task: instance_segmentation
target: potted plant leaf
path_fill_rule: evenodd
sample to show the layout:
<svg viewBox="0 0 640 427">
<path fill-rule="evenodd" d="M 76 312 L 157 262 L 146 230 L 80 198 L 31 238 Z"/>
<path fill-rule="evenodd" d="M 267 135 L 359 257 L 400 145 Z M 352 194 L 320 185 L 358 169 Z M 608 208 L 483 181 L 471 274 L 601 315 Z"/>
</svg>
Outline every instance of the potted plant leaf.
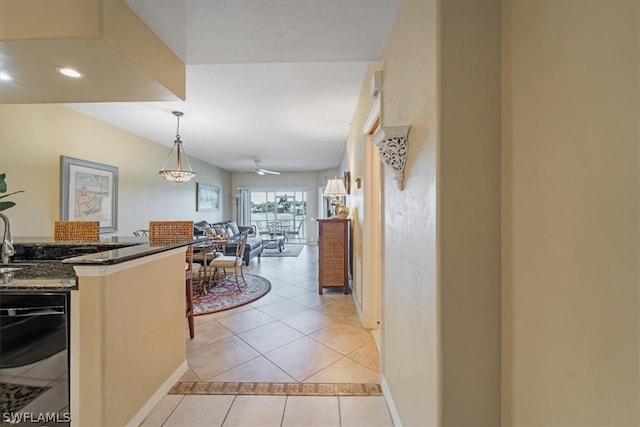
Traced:
<svg viewBox="0 0 640 427">
<path fill-rule="evenodd" d="M 0 212 L 13 207 L 16 203 L 12 201 L 5 201 L 1 200 L 12 195 L 19 193 L 24 192 L 24 190 L 20 190 L 7 194 L 0 195 Z M 0 194 L 7 192 L 7 184 L 5 179 L 6 175 L 5 173 L 0 173 Z"/>
</svg>

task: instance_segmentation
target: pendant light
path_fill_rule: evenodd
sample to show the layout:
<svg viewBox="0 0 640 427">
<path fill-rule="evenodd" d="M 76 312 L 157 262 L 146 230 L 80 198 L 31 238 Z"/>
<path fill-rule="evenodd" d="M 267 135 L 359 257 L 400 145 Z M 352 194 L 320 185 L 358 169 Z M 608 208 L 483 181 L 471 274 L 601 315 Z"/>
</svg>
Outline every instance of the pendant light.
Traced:
<svg viewBox="0 0 640 427">
<path fill-rule="evenodd" d="M 196 174 L 192 169 L 189 163 L 187 156 L 182 147 L 182 142 L 179 133 L 180 117 L 182 117 L 183 113 L 179 111 L 174 111 L 171 113 L 177 117 L 177 122 L 176 139 L 167 159 L 159 173 L 162 176 L 168 181 L 178 183 L 182 183 L 190 181 Z M 167 168 L 167 164 L 174 150 L 176 150 L 176 167 L 172 170 Z M 183 158 L 186 165 L 187 169 L 183 169 Z"/>
</svg>

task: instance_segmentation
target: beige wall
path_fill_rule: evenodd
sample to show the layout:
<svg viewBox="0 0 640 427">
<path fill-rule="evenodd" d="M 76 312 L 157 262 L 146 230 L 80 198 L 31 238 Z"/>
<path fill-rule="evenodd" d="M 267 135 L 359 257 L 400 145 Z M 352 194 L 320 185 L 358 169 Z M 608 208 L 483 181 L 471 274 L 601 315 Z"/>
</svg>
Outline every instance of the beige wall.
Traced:
<svg viewBox="0 0 640 427">
<path fill-rule="evenodd" d="M 370 141 L 369 133 L 372 129 L 366 129 L 363 133 L 363 127 L 368 120 L 377 98 L 370 93 L 370 83 L 375 71 L 380 70 L 382 66 L 379 62 L 370 63 L 364 77 L 356 108 L 353 115 L 352 124 L 348 134 L 346 147 L 340 167 L 342 171 L 349 171 L 351 175 L 351 191 L 346 203 L 350 206 L 352 253 L 352 293 L 361 316 L 361 320 L 364 326 L 370 328 L 377 328 L 379 305 L 379 249 L 376 245 L 375 237 L 365 227 L 373 227 L 375 222 L 371 218 L 367 225 L 367 219 L 373 216 L 366 212 L 365 199 L 369 197 L 367 203 L 372 205 L 376 203 L 376 199 L 373 195 L 379 195 L 381 185 L 371 182 L 371 165 L 366 165 L 367 154 L 377 150 Z M 361 188 L 357 187 L 356 179 L 361 179 Z M 379 160 L 374 166 L 379 170 L 381 166 Z"/>
<path fill-rule="evenodd" d="M 204 219 L 214 222 L 232 217 L 231 174 L 218 168 L 190 158 L 192 166 L 198 174 L 191 182 L 183 184 L 170 183 L 161 178 L 157 173 L 169 154 L 169 148 L 152 142 L 84 115 L 62 105 L 50 104 L 32 105 L 0 105 L 0 171 L 7 173 L 7 180 L 10 192 L 21 189 L 27 192 L 10 197 L 17 205 L 4 212 L 11 218 L 14 236 L 47 236 L 52 235 L 54 221 L 60 219 L 60 156 L 64 155 L 119 167 L 118 230 L 114 235 L 129 236 L 134 230 L 146 227 L 151 219 Z M 196 212 L 195 203 L 197 181 L 221 187 L 221 206 L 219 211 L 209 212 Z"/>
<path fill-rule="evenodd" d="M 184 300 L 184 249 L 180 248 L 171 252 L 149 257 L 147 261 L 136 260 L 112 268 L 120 271 L 109 273 L 109 268 L 85 267 L 79 273 L 79 289 L 73 292 L 74 307 L 71 320 L 72 335 L 75 339 L 71 343 L 71 377 L 73 382 L 71 407 L 76 425 L 87 426 L 110 425 L 126 425 L 141 409 L 153 395 L 186 361 L 185 335 L 186 327 Z M 97 270 L 105 276 L 92 276 Z"/>
<path fill-rule="evenodd" d="M 352 124 L 349 130 L 345 151 L 340 169 L 343 171 L 350 171 L 351 175 L 351 192 L 349 197 L 347 203 L 351 210 L 351 217 L 354 228 L 362 228 L 365 220 L 364 213 L 364 187 L 357 188 L 355 178 L 363 178 L 365 174 L 365 143 L 371 143 L 367 141 L 363 132 L 363 127 L 368 118 L 376 98 L 370 94 L 370 82 L 374 72 L 381 69 L 381 63 L 375 62 L 370 64 L 364 77 L 356 108 L 353 115 Z M 354 254 L 362 256 L 362 235 L 354 236 Z"/>
<path fill-rule="evenodd" d="M 638 81 L 638 1 L 562 0 L 549 1 L 504 0 L 504 116 L 503 152 L 504 166 L 504 305 L 503 309 L 504 329 L 504 425 L 638 425 L 639 385 L 638 320 L 638 172 Z"/>
<path fill-rule="evenodd" d="M 399 191 L 387 168 L 384 172 L 384 274 L 381 365 L 386 395 L 396 421 L 404 425 L 639 425 L 639 404 L 639 193 L 639 10 L 637 1 L 571 0 L 453 0 L 441 1 L 403 0 L 382 58 L 383 81 L 382 116 L 383 126 L 411 125 L 405 191 Z M 342 167 L 358 169 L 361 164 L 360 137 L 352 133 Z M 370 100 L 362 95 L 356 112 L 368 110 Z M 354 114 L 354 128 L 361 129 L 363 118 Z"/>
<path fill-rule="evenodd" d="M 405 191 L 399 191 L 392 173 L 385 169 L 383 181 L 384 217 L 384 289 L 381 326 L 383 379 L 390 392 L 403 424 L 409 426 L 438 424 L 439 389 L 439 327 L 436 240 L 437 235 L 436 196 L 437 153 L 436 114 L 437 104 L 436 77 L 437 49 L 437 1 L 408 0 L 401 3 L 383 55 L 382 124 L 386 126 L 411 125 L 405 187 Z"/>
<path fill-rule="evenodd" d="M 500 34 L 501 6 L 499 0 L 448 0 L 441 3 L 440 18 L 440 137 L 438 163 L 438 189 L 441 345 L 442 425 L 496 426 L 500 423 L 500 119 Z"/>
<path fill-rule="evenodd" d="M 382 126 L 411 125 L 404 191 L 400 191 L 389 169 L 384 170 L 384 288 L 382 332 L 382 358 L 383 374 L 402 425 L 497 425 L 500 420 L 500 3 L 496 1 L 455 0 L 446 2 L 404 1 L 399 11 L 383 57 Z"/>
</svg>

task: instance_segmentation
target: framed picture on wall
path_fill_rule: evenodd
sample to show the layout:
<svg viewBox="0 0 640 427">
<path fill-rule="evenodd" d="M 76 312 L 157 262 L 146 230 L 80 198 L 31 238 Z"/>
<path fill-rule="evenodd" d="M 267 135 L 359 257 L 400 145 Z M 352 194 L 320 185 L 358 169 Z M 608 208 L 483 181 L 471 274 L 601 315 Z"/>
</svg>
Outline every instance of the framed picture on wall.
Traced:
<svg viewBox="0 0 640 427">
<path fill-rule="evenodd" d="M 74 158 L 61 155 L 61 202 L 60 219 L 64 221 L 100 221 L 100 233 L 117 231 L 118 168 L 116 167 Z"/>
<path fill-rule="evenodd" d="M 212 211 L 219 210 L 219 204 L 220 188 L 216 186 L 200 183 L 196 183 L 196 190 L 197 194 L 196 201 L 196 211 Z"/>
</svg>

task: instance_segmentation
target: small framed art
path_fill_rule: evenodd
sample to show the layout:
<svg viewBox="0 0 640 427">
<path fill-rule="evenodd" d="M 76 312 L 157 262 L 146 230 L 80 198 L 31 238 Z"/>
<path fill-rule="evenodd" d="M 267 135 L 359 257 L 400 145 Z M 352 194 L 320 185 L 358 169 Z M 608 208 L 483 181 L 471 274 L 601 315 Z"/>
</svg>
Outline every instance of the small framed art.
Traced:
<svg viewBox="0 0 640 427">
<path fill-rule="evenodd" d="M 219 210 L 219 204 L 220 188 L 216 186 L 200 183 L 196 183 L 196 190 L 197 194 L 196 201 L 196 211 L 212 211 Z"/>
</svg>

